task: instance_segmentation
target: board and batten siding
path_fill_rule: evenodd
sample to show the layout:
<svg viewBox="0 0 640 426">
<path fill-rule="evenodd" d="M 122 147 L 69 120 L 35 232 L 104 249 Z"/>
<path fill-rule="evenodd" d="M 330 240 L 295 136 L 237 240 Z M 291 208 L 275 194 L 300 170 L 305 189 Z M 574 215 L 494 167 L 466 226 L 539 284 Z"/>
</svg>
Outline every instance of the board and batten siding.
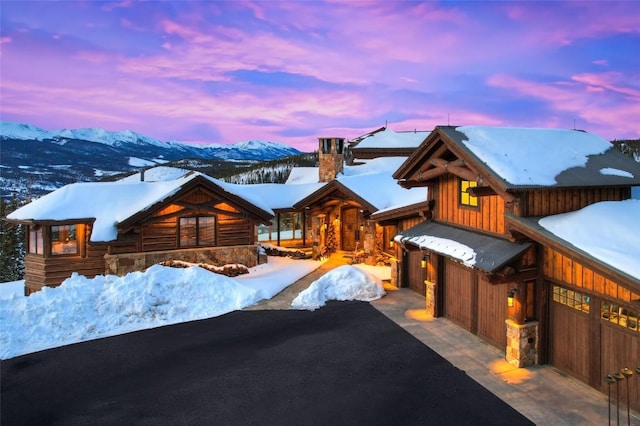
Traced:
<svg viewBox="0 0 640 426">
<path fill-rule="evenodd" d="M 554 282 L 560 283 L 569 284 L 595 294 L 614 299 L 630 304 L 634 300 L 640 300 L 640 294 L 633 292 L 587 267 L 575 260 L 563 255 L 563 254 L 548 247 L 544 247 L 544 274 L 546 278 Z"/>
<path fill-rule="evenodd" d="M 630 198 L 630 188 L 613 187 L 611 188 L 591 188 L 569 189 L 549 189 L 524 192 L 517 195 L 520 199 L 521 213 L 522 216 L 541 216 L 557 214 L 575 211 L 594 203 L 604 201 L 618 201 Z"/>
<path fill-rule="evenodd" d="M 505 207 L 505 203 L 503 199 L 497 195 L 478 197 L 478 206 L 474 207 L 460 206 L 460 199 L 459 178 L 454 175 L 449 174 L 440 177 L 440 183 L 437 191 L 433 191 L 436 202 L 435 208 L 436 212 L 436 219 L 442 222 L 470 228 L 494 234 L 501 235 L 505 234 L 505 223 L 504 219 Z"/>
</svg>

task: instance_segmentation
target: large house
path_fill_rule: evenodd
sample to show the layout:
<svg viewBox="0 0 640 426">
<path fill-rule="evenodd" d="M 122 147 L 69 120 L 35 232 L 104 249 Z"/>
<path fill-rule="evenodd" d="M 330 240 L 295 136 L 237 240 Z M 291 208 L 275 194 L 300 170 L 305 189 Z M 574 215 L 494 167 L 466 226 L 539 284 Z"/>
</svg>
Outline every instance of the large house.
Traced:
<svg viewBox="0 0 640 426">
<path fill-rule="evenodd" d="M 423 295 L 429 313 L 449 319 L 503 351 L 507 360 L 517 366 L 549 363 L 606 393 L 605 376 L 626 367 L 640 367 L 640 249 L 639 228 L 640 201 L 629 200 L 632 187 L 640 186 L 640 164 L 616 151 L 606 139 L 578 130 L 440 126 L 429 132 L 396 132 L 384 127 L 349 141 L 337 136 L 318 138 L 319 168 L 294 170 L 286 184 L 232 185 L 193 172 L 164 182 L 72 183 L 12 213 L 7 219 L 28 225 L 28 253 L 26 257 L 26 294 L 60 282 L 74 271 L 88 275 L 107 273 L 123 274 L 168 259 L 253 265 L 260 260 L 260 241 L 304 249 L 319 257 L 340 249 L 358 261 L 391 265 L 392 283 Z M 640 409 L 640 385 L 635 380 L 628 390 L 632 407 Z M 628 235 L 613 233 L 612 223 L 629 229 Z M 580 237 L 588 234 L 597 247 Z"/>
<path fill-rule="evenodd" d="M 616 151 L 608 141 L 586 132 L 574 130 L 437 126 L 393 176 L 406 188 L 425 187 L 430 207 L 429 219 L 399 233 L 395 239 L 402 248 L 400 271 L 402 281 L 424 283 L 427 307 L 434 316 L 443 316 L 504 351 L 507 360 L 518 366 L 550 363 L 605 393 L 608 385 L 602 378 L 625 367 L 640 367 L 640 271 L 637 266 L 640 253 L 637 222 L 640 215 L 640 201 L 629 200 L 632 186 L 640 185 L 640 164 Z M 640 386 L 636 382 L 630 389 L 631 406 L 640 407 Z M 612 234 L 613 224 L 627 226 L 632 238 Z M 598 251 L 581 242 L 586 234 L 598 241 Z"/>
</svg>

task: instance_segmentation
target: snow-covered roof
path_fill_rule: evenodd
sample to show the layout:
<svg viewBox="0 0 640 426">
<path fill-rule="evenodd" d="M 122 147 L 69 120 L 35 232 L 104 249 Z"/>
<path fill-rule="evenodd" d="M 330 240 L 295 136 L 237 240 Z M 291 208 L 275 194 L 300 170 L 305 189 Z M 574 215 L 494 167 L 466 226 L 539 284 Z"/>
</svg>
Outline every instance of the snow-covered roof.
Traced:
<svg viewBox="0 0 640 426">
<path fill-rule="evenodd" d="M 563 240 L 603 262 L 635 278 L 640 281 L 640 221 L 640 200 L 627 200 L 623 201 L 609 201 L 592 204 L 577 211 L 549 216 L 542 218 L 538 222 L 542 227 Z"/>
<path fill-rule="evenodd" d="M 399 243 L 413 245 L 422 250 L 433 251 L 461 262 L 469 267 L 474 267 L 489 272 L 495 272 L 533 245 L 529 242 L 521 242 L 515 243 L 510 241 L 447 225 L 431 220 L 426 220 L 398 234 L 393 239 Z"/>
<path fill-rule="evenodd" d="M 120 181 L 129 182 L 141 181 L 142 180 L 150 182 L 165 181 L 174 180 L 184 176 L 190 172 L 190 170 L 166 166 L 156 166 L 140 172 L 138 172 L 124 178 L 120 179 Z M 144 173 L 144 179 L 140 178 L 142 173 Z"/>
<path fill-rule="evenodd" d="M 319 179 L 319 167 L 293 167 L 287 179 L 286 184 L 298 184 L 317 183 Z"/>
<path fill-rule="evenodd" d="M 130 181 L 76 183 L 65 186 L 44 196 L 18 209 L 7 216 L 10 220 L 35 221 L 65 221 L 79 219 L 95 219 L 90 240 L 94 242 L 114 241 L 117 237 L 117 225 L 139 212 L 144 211 L 175 194 L 187 183 L 199 177 L 205 178 L 225 191 L 247 201 L 268 214 L 273 215 L 271 207 L 264 201 L 261 195 L 247 185 L 234 185 L 207 176 L 197 172 L 192 172 L 177 179 L 172 180 L 151 182 L 138 180 Z"/>
<path fill-rule="evenodd" d="M 596 135 L 582 131 L 561 129 L 473 126 L 449 127 L 438 127 L 483 163 L 499 178 L 511 186 L 581 186 L 604 185 L 636 185 L 640 183 L 640 165 L 615 150 L 610 142 Z"/>
<path fill-rule="evenodd" d="M 260 201 L 263 205 L 268 206 L 271 210 L 286 209 L 291 209 L 295 203 L 323 187 L 327 183 L 316 183 L 277 184 L 273 183 L 259 184 L 236 185 L 246 197 L 250 197 L 249 194 L 259 197 Z"/>
<path fill-rule="evenodd" d="M 430 132 L 424 131 L 416 131 L 396 132 L 389 128 L 386 128 L 378 132 L 373 132 L 367 135 L 363 136 L 359 142 L 353 147 L 359 149 L 371 149 L 394 148 L 417 148 L 421 143 L 428 136 Z"/>
<path fill-rule="evenodd" d="M 379 210 L 398 208 L 426 201 L 427 197 L 426 188 L 416 188 L 408 189 L 402 188 L 392 176 L 393 172 L 405 161 L 407 157 L 383 157 L 369 160 L 364 160 L 363 164 L 352 166 L 345 166 L 344 173 L 338 176 L 337 181 Z"/>
</svg>

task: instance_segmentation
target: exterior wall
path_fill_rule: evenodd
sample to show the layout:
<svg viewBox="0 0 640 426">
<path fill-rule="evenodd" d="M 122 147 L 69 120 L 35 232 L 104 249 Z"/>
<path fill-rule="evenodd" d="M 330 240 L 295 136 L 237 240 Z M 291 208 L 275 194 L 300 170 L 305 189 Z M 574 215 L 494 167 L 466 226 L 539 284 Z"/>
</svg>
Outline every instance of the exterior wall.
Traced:
<svg viewBox="0 0 640 426">
<path fill-rule="evenodd" d="M 478 207 L 469 207 L 460 205 L 459 186 L 459 178 L 450 174 L 440 176 L 438 188 L 432 194 L 436 201 L 434 209 L 434 217 L 441 222 L 483 231 L 494 234 L 504 235 L 505 231 L 505 223 L 504 219 L 505 207 L 505 202 L 499 195 L 478 197 Z"/>
<path fill-rule="evenodd" d="M 550 248 L 544 247 L 544 274 L 547 279 L 555 282 L 568 284 L 584 290 L 589 293 L 603 296 L 612 299 L 616 299 L 623 303 L 630 304 L 631 302 L 640 300 L 640 294 L 631 291 L 576 261 Z"/>
<path fill-rule="evenodd" d="M 588 205 L 602 201 L 618 201 L 630 198 L 630 188 L 613 188 L 589 188 L 567 189 L 548 189 L 523 192 L 517 195 L 520 199 L 520 203 L 521 216 L 541 216 L 564 213 L 578 210 Z"/>
<path fill-rule="evenodd" d="M 78 224 L 79 251 L 78 255 L 49 255 L 51 248 L 48 229 L 44 234 L 44 255 L 26 253 L 25 258 L 25 295 L 29 295 L 40 290 L 45 286 L 55 287 L 59 285 L 74 272 L 90 277 L 104 273 L 104 262 L 103 257 L 106 252 L 106 247 L 87 242 L 92 228 L 90 224 Z"/>
<path fill-rule="evenodd" d="M 130 272 L 141 271 L 155 264 L 169 260 L 180 260 L 193 263 L 207 263 L 219 266 L 238 263 L 250 267 L 258 265 L 258 245 L 243 246 L 239 246 L 202 248 L 182 249 L 178 250 L 123 254 L 113 255 L 105 254 L 103 264 L 105 267 L 104 273 L 118 275 L 123 275 Z"/>
</svg>

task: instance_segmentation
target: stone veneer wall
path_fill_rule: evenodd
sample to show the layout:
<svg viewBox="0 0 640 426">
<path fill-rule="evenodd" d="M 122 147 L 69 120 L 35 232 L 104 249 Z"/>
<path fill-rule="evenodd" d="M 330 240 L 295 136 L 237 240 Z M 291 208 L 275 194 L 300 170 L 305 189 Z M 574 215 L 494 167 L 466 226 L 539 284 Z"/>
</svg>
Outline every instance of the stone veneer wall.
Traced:
<svg viewBox="0 0 640 426">
<path fill-rule="evenodd" d="M 538 364 L 538 321 L 533 321 L 521 325 L 511 320 L 506 320 L 507 335 L 506 360 L 512 365 L 519 367 L 523 367 Z"/>
<path fill-rule="evenodd" d="M 131 253 L 113 255 L 105 254 L 105 274 L 123 275 L 130 272 L 138 271 L 142 271 L 151 266 L 158 263 L 169 260 L 179 260 L 194 263 L 206 263 L 218 266 L 222 266 L 228 264 L 241 264 L 249 267 L 253 267 L 260 263 L 266 263 L 266 256 L 263 257 L 259 256 L 259 245 L 250 245 L 246 246 L 233 246 L 198 248 L 163 251 Z"/>
</svg>

